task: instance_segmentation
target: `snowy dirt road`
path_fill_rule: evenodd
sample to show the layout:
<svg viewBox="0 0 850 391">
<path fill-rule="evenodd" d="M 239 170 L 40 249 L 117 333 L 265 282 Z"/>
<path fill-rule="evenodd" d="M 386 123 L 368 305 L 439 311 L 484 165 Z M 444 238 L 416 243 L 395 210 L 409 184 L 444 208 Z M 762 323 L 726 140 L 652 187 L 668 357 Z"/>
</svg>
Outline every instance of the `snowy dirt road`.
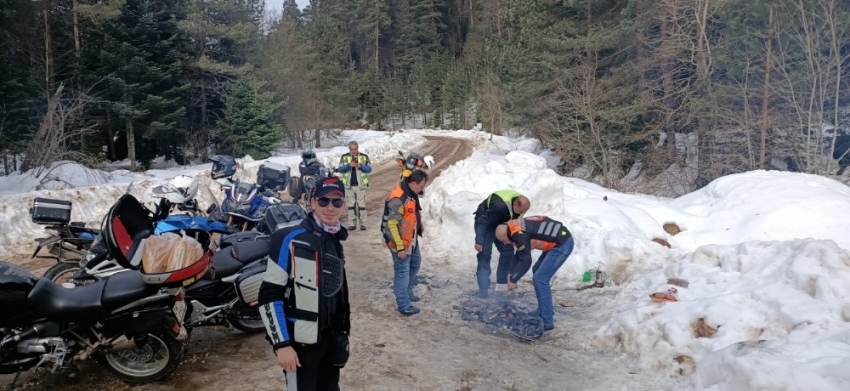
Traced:
<svg viewBox="0 0 850 391">
<path fill-rule="evenodd" d="M 412 317 L 403 317 L 396 312 L 392 290 L 392 270 L 390 254 L 382 242 L 379 228 L 384 199 L 400 173 L 395 163 L 389 163 L 374 170 L 368 196 L 368 230 L 352 232 L 345 244 L 352 305 L 351 359 L 341 375 L 341 389 L 350 390 L 670 390 L 670 379 L 657 371 L 641 371 L 633 360 L 608 351 L 601 351 L 591 336 L 610 314 L 615 288 L 592 289 L 584 291 L 555 291 L 555 303 L 570 301 L 576 305 L 569 307 L 556 306 L 556 329 L 534 343 L 523 343 L 476 321 L 464 321 L 461 316 L 465 307 L 509 300 L 521 308 L 532 307 L 535 295 L 528 284 L 521 285 L 519 292 L 506 299 L 493 298 L 486 302 L 471 296 L 475 289 L 474 270 L 458 275 L 434 268 L 429 259 L 423 259 L 420 283 L 415 290 L 423 299 L 417 305 L 423 312 Z M 77 369 L 51 374 L 44 369 L 24 375 L 25 390 L 216 390 L 283 390 L 283 376 L 263 335 L 247 336 L 233 329 L 209 328 L 196 330 L 193 334 L 189 354 L 171 377 L 160 383 L 131 386 L 116 380 L 100 366 L 88 361 Z M 436 164 L 430 171 L 432 176 L 473 151 L 470 142 L 451 138 L 429 137 L 429 141 L 420 152 L 435 156 Z M 0 383 L 8 383 L 10 376 L 1 376 Z"/>
</svg>

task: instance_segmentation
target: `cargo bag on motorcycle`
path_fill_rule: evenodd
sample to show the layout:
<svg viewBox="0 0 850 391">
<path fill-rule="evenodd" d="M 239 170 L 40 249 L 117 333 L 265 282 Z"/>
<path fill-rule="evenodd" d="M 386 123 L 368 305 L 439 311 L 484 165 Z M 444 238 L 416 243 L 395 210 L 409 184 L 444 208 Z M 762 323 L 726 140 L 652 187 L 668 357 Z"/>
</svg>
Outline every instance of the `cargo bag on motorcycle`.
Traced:
<svg viewBox="0 0 850 391">
<path fill-rule="evenodd" d="M 209 233 L 201 230 L 188 229 L 177 232 L 168 232 L 161 234 L 154 234 L 154 223 L 137 199 L 130 195 L 124 195 L 112 207 L 106 217 L 104 233 L 106 247 L 109 253 L 121 266 L 129 269 L 140 270 L 145 283 L 170 287 L 187 286 L 202 278 L 209 269 L 214 248 L 214 244 Z"/>
</svg>

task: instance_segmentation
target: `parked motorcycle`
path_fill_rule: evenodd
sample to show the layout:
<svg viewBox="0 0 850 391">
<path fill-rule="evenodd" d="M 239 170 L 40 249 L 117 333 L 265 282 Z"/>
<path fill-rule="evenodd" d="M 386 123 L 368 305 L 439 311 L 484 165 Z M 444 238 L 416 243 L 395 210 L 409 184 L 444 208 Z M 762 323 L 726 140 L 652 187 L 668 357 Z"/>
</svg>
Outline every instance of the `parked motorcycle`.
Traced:
<svg viewBox="0 0 850 391">
<path fill-rule="evenodd" d="M 51 235 L 47 237 L 34 239 L 38 244 L 32 256 L 34 258 L 53 258 L 58 262 L 79 260 L 90 246 L 95 237 L 99 233 L 99 229 L 86 227 L 84 222 L 70 222 L 72 205 L 70 201 L 42 198 L 36 197 L 33 202 L 30 212 L 31 218 L 34 223 L 44 226 Z M 38 255 L 43 249 L 47 249 L 48 255 Z"/>
<path fill-rule="evenodd" d="M 22 371 L 51 364 L 54 372 L 73 360 L 95 357 L 123 380 L 138 383 L 159 380 L 171 374 L 179 364 L 184 354 L 189 332 L 183 323 L 188 309 L 184 300 L 185 289 L 209 271 L 212 252 L 210 236 L 203 231 L 188 231 L 183 234 L 198 242 L 203 251 L 201 258 L 184 263 L 180 269 L 151 273 L 140 270 L 131 270 L 80 286 L 70 283 L 59 285 L 47 278 L 39 279 L 16 265 L 0 262 L 0 345 L 0 373 L 16 373 L 12 388 Z M 148 216 L 135 198 L 126 194 L 112 207 L 104 220 L 101 235 L 110 256 L 118 261 L 142 263 L 144 256 L 140 253 L 154 229 L 139 223 Z"/>
<path fill-rule="evenodd" d="M 9 388 L 13 388 L 21 372 L 47 365 L 54 372 L 75 360 L 94 357 L 124 381 L 140 383 L 162 379 L 174 371 L 182 359 L 189 334 L 182 323 L 186 310 L 182 287 L 166 289 L 162 286 L 145 283 L 140 272 L 126 273 L 88 285 L 68 289 L 45 278 L 38 278 L 16 265 L 0 261 L 0 305 L 3 315 L 0 319 L 0 374 L 17 374 Z"/>
<path fill-rule="evenodd" d="M 314 152 L 309 150 L 302 152 L 302 161 L 299 165 L 299 169 L 300 177 L 292 177 L 288 186 L 290 195 L 295 203 L 301 204 L 303 209 L 308 213 L 312 210 L 310 205 L 312 194 L 319 180 L 332 176 L 331 170 L 318 161 Z"/>
<path fill-rule="evenodd" d="M 248 333 L 263 332 L 264 328 L 257 304 L 258 291 L 266 269 L 265 260 L 269 250 L 269 237 L 256 232 L 246 232 L 222 236 L 219 249 L 212 258 L 214 267 L 186 289 L 186 299 L 189 308 L 185 326 L 191 330 L 196 327 L 219 325 L 231 325 L 241 331 Z M 73 277 L 70 281 L 77 284 L 89 284 L 119 274 L 138 269 L 139 265 L 126 259 L 114 258 L 108 250 L 106 242 L 99 237 L 86 256 L 84 262 L 77 265 L 73 272 Z M 134 203 L 128 199 L 119 207 L 137 217 L 140 227 L 143 221 L 153 222 L 139 203 Z M 152 226 L 142 226 L 143 230 L 153 230 Z"/>
</svg>

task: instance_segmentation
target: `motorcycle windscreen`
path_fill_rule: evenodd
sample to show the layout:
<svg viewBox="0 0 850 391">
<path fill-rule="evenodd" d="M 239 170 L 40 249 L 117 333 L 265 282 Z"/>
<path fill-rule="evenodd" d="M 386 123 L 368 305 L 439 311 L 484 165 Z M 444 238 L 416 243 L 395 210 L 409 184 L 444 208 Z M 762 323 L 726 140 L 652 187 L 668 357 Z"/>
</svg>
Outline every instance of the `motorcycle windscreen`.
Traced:
<svg viewBox="0 0 850 391">
<path fill-rule="evenodd" d="M 105 226 L 102 231 L 104 236 L 106 248 L 110 255 L 121 267 L 132 269 L 139 269 L 139 264 L 134 265 L 130 261 L 134 256 L 142 240 L 154 234 L 153 222 L 144 208 L 134 196 L 125 193 L 112 207 L 105 218 Z"/>
</svg>

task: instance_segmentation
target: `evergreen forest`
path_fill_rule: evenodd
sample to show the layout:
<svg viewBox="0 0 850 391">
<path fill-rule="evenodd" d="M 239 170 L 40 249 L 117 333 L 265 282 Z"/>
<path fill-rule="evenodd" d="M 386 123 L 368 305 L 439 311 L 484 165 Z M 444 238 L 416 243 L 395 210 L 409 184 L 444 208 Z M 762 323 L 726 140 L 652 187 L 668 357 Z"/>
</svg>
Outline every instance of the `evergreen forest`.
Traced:
<svg viewBox="0 0 850 391">
<path fill-rule="evenodd" d="M 4 175 L 69 159 L 93 166 L 104 161 L 129 160 L 132 169 L 145 169 L 157 156 L 183 164 L 221 153 L 265 159 L 277 148 L 316 148 L 330 129 L 363 128 L 387 131 L 416 127 L 468 129 L 479 123 L 490 134 L 523 134 L 539 139 L 562 159 L 561 172 L 569 174 L 579 168 L 605 186 L 613 186 L 637 168 L 645 175 L 657 175 L 672 167 L 690 167 L 697 186 L 723 175 L 755 169 L 779 169 L 828 175 L 839 174 L 850 161 L 850 135 L 847 131 L 850 100 L 850 1 L 837 0 L 313 0 L 301 10 L 293 0 L 284 0 L 282 12 L 269 12 L 264 0 L 0 0 L 0 156 Z"/>
</svg>

